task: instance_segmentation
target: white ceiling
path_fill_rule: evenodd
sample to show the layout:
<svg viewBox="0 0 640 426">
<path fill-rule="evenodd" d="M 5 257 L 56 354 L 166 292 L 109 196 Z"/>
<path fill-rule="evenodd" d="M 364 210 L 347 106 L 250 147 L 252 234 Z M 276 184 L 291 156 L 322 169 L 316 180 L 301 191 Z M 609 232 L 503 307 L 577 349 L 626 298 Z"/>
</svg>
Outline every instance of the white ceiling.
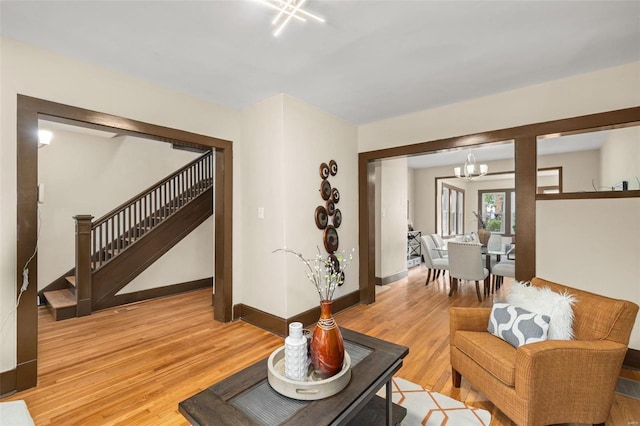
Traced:
<svg viewBox="0 0 640 426">
<path fill-rule="evenodd" d="M 273 37 L 271 22 L 276 12 L 253 0 L 201 1 L 30 1 L 0 1 L 0 34 L 86 61 L 239 110 L 278 93 L 287 93 L 357 125 L 369 122 L 546 81 L 640 60 L 640 1 L 525 1 L 335 0 L 308 0 L 304 7 L 326 18 L 326 24 L 292 21 L 279 37 Z"/>
</svg>

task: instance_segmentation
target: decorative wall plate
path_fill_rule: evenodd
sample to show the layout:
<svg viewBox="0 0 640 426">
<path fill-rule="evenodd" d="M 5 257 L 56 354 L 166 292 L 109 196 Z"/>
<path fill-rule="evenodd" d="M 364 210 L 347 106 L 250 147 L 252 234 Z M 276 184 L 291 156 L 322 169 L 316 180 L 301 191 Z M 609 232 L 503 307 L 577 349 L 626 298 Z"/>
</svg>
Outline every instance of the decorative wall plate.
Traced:
<svg viewBox="0 0 640 426">
<path fill-rule="evenodd" d="M 333 266 L 334 271 L 336 272 L 340 272 L 340 263 L 336 255 L 334 254 L 330 254 L 329 256 L 329 260 L 330 260 Z"/>
<path fill-rule="evenodd" d="M 315 221 L 318 228 L 322 230 L 325 229 L 328 224 L 328 215 L 326 210 L 324 206 L 318 206 L 315 211 Z"/>
<path fill-rule="evenodd" d="M 327 252 L 331 254 L 335 252 L 338 248 L 339 244 L 338 234 L 336 230 L 333 225 L 329 225 L 324 229 L 323 239 L 324 245 Z"/>
<path fill-rule="evenodd" d="M 338 189 L 337 188 L 333 188 L 332 190 L 332 194 L 331 198 L 334 203 L 338 203 L 340 199 L 340 194 Z"/>
<path fill-rule="evenodd" d="M 333 267 L 336 272 L 340 277 L 340 281 L 338 285 L 341 286 L 344 284 L 345 274 L 344 272 L 340 270 L 340 263 L 336 255 L 335 254 L 331 254 L 330 253 L 329 258 L 333 265 Z"/>
<path fill-rule="evenodd" d="M 335 160 L 331 160 L 329 164 L 330 173 L 333 177 L 334 176 L 337 174 L 338 170 L 338 166 Z"/>
<path fill-rule="evenodd" d="M 322 179 L 326 179 L 329 176 L 330 172 L 330 167 L 325 163 L 321 163 L 319 171 L 320 172 L 320 176 Z"/>
<path fill-rule="evenodd" d="M 326 211 L 330 217 L 331 216 L 332 216 L 336 210 L 334 202 L 330 200 L 327 200 L 326 205 Z"/>
<path fill-rule="evenodd" d="M 332 194 L 331 185 L 328 180 L 324 179 L 321 183 L 320 191 L 322 199 L 325 200 L 329 200 Z"/>
<path fill-rule="evenodd" d="M 342 215 L 340 209 L 335 209 L 335 211 L 333 215 L 333 225 L 335 228 L 339 228 L 341 224 L 342 219 Z"/>
</svg>

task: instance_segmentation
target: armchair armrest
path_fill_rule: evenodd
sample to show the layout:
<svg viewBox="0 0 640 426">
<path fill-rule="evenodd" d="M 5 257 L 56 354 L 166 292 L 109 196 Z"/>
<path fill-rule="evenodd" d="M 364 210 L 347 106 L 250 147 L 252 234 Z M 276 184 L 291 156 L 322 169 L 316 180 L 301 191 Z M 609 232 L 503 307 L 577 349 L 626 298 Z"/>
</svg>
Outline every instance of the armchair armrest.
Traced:
<svg viewBox="0 0 640 426">
<path fill-rule="evenodd" d="M 531 402 L 530 410 L 544 410 L 557 413 L 564 412 L 578 413 L 583 412 L 598 413 L 606 419 L 612 402 L 614 390 L 627 349 L 625 345 L 616 342 L 604 340 L 591 341 L 559 340 L 550 340 L 519 347 L 516 352 L 515 371 L 515 389 L 517 396 Z M 582 401 L 581 405 L 575 402 Z"/>
<path fill-rule="evenodd" d="M 450 315 L 450 336 L 453 336 L 454 332 L 458 330 L 473 331 L 487 331 L 488 323 L 491 311 L 491 308 L 451 307 L 449 311 Z"/>
</svg>

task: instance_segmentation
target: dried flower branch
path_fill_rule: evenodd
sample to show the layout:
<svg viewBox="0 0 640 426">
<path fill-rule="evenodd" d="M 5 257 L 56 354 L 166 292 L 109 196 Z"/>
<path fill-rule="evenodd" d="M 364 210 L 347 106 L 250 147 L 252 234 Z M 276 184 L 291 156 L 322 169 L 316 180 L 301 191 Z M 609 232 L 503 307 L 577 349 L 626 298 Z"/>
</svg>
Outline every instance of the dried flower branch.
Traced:
<svg viewBox="0 0 640 426">
<path fill-rule="evenodd" d="M 478 221 L 479 228 L 482 229 L 486 229 L 486 222 L 477 212 L 473 212 L 473 213 L 476 217 Z"/>
<path fill-rule="evenodd" d="M 307 259 L 300 253 L 287 248 L 281 248 L 273 251 L 274 252 L 282 251 L 292 254 L 302 261 L 307 269 L 306 273 L 309 280 L 315 286 L 321 301 L 328 301 L 332 300 L 335 288 L 344 282 L 344 272 L 348 265 L 352 262 L 354 250 L 353 248 L 347 259 L 344 252 L 338 252 L 334 253 L 335 257 L 338 261 L 336 265 L 330 256 L 324 257 L 317 247 L 318 253 L 313 259 Z"/>
</svg>

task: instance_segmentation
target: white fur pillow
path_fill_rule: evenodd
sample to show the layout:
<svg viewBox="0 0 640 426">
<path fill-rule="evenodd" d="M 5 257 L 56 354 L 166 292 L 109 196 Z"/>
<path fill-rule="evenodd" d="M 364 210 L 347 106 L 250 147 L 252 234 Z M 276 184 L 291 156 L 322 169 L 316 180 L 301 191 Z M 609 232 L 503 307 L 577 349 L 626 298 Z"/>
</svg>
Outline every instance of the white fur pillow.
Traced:
<svg viewBox="0 0 640 426">
<path fill-rule="evenodd" d="M 573 340 L 573 320 L 574 316 L 572 306 L 575 302 L 575 297 L 567 293 L 561 294 L 554 292 L 547 287 L 539 288 L 532 286 L 527 282 L 515 282 L 510 293 L 507 296 L 507 302 L 511 304 L 522 308 L 531 312 L 550 316 L 548 339 L 553 340 Z"/>
</svg>

